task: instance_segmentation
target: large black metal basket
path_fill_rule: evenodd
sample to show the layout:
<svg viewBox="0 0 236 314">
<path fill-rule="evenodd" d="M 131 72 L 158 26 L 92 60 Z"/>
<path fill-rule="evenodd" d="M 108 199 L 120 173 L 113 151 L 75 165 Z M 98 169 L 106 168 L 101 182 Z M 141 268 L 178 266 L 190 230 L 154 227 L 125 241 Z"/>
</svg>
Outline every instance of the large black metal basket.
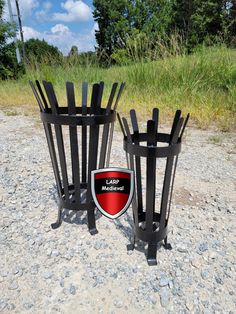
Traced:
<svg viewBox="0 0 236 314">
<path fill-rule="evenodd" d="M 88 86 L 87 82 L 83 82 L 82 87 L 82 106 L 76 106 L 74 88 L 73 82 L 66 82 L 67 104 L 69 105 L 65 107 L 60 107 L 54 91 L 53 85 L 50 82 L 42 81 L 46 95 L 44 93 L 40 83 L 36 80 L 36 86 L 30 81 L 31 87 L 39 105 L 41 113 L 41 119 L 43 123 L 54 173 L 59 197 L 59 203 L 58 218 L 56 223 L 52 224 L 52 228 L 57 228 L 61 225 L 63 208 L 71 210 L 83 210 L 87 211 L 88 223 L 88 227 L 91 234 L 97 233 L 95 221 L 95 205 L 92 198 L 91 189 L 91 171 L 109 165 L 110 156 L 114 126 L 114 122 L 116 119 L 116 109 L 125 84 L 121 84 L 118 91 L 118 83 L 113 84 L 106 108 L 101 108 L 104 85 L 104 81 L 93 85 L 91 99 L 91 104 L 89 108 L 87 105 Z M 99 138 L 99 133 L 102 128 L 102 133 Z M 69 145 L 65 146 L 68 141 Z M 114 105 L 112 110 L 113 101 Z"/>
<path fill-rule="evenodd" d="M 171 245 L 167 242 L 168 222 L 175 175 L 178 158 L 181 148 L 181 142 L 183 134 L 189 118 L 189 113 L 185 120 L 181 115 L 181 111 L 177 109 L 170 134 L 158 132 L 159 109 L 153 109 L 152 120 L 147 121 L 147 131 L 140 134 L 135 110 L 131 110 L 130 114 L 133 131 L 132 135 L 126 119 L 118 117 L 124 136 L 124 149 L 127 154 L 128 167 L 134 171 L 135 175 L 135 188 L 134 197 L 132 203 L 134 222 L 134 237 L 132 245 L 128 245 L 128 249 L 134 249 L 135 245 L 135 237 L 138 239 L 148 243 L 147 259 L 150 266 L 156 264 L 157 243 L 164 240 L 164 247 L 171 250 Z M 164 158 L 166 162 L 161 197 L 158 201 L 157 196 L 156 174 L 158 158 Z M 144 183 L 141 176 L 145 177 L 144 169 L 146 164 L 146 180 Z M 157 204 L 159 202 L 161 208 L 157 211 Z M 165 146 L 161 146 L 160 143 L 165 143 Z M 143 202 L 144 198 L 146 202 L 145 207 Z M 140 162 L 144 157 L 144 163 Z M 146 142 L 146 145 L 142 144 Z"/>
</svg>

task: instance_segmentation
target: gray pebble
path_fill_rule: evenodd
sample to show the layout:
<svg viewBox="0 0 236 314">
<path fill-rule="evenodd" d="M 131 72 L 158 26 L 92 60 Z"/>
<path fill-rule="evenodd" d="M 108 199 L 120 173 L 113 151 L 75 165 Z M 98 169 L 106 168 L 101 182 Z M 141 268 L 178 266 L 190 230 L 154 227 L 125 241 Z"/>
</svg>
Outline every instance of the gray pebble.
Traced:
<svg viewBox="0 0 236 314">
<path fill-rule="evenodd" d="M 178 252 L 183 253 L 187 253 L 188 251 L 188 250 L 183 244 L 181 247 L 180 245 L 177 249 Z"/>
<path fill-rule="evenodd" d="M 208 250 L 208 243 L 206 242 L 202 242 L 199 246 L 199 250 L 200 252 L 204 252 Z"/>
<path fill-rule="evenodd" d="M 34 264 L 31 268 L 31 274 L 34 275 L 38 274 L 38 271 L 40 266 L 37 264 L 35 266 Z"/>
<path fill-rule="evenodd" d="M 27 310 L 31 309 L 34 305 L 31 303 L 25 303 L 24 302 L 23 307 Z"/>
<path fill-rule="evenodd" d="M 215 279 L 215 281 L 219 284 L 223 285 L 224 283 L 223 279 L 220 277 L 216 276 Z"/>
<path fill-rule="evenodd" d="M 17 287 L 19 287 L 17 282 L 15 281 L 13 281 L 9 283 L 11 284 L 8 286 L 9 291 L 10 290 L 15 290 L 19 288 Z"/>
<path fill-rule="evenodd" d="M 52 250 L 51 255 L 52 257 L 56 257 L 60 255 L 60 253 L 57 249 L 53 249 L 55 250 Z"/>
<path fill-rule="evenodd" d="M 157 300 L 155 296 L 154 295 L 150 295 L 149 298 L 149 300 L 154 306 L 157 302 Z"/>
<path fill-rule="evenodd" d="M 201 270 L 201 276 L 203 280 L 204 278 L 204 280 L 208 278 L 209 276 L 209 272 L 207 270 L 203 270 L 202 272 Z"/>
<path fill-rule="evenodd" d="M 99 241 L 96 241 L 94 244 L 94 248 L 97 250 L 101 249 L 102 245 L 103 244 Z"/>
<path fill-rule="evenodd" d="M 168 306 L 170 299 L 169 291 L 165 288 L 164 288 L 160 290 L 160 298 L 161 306 L 165 308 L 166 307 Z"/>
<path fill-rule="evenodd" d="M 69 290 L 70 294 L 75 295 L 76 294 L 76 290 L 77 290 L 75 286 L 72 284 L 71 283 Z"/>
<path fill-rule="evenodd" d="M 52 278 L 52 274 L 53 276 L 52 272 L 48 271 L 44 273 L 44 276 L 43 274 L 44 279 L 48 279 Z"/>
<path fill-rule="evenodd" d="M 116 299 L 113 304 L 115 304 L 113 305 L 117 308 L 122 308 L 123 307 L 123 303 L 122 300 Z"/>
<path fill-rule="evenodd" d="M 9 303 L 8 305 L 7 303 L 7 309 L 10 311 L 15 309 L 15 305 L 13 303 Z"/>
<path fill-rule="evenodd" d="M 169 282 L 169 278 L 165 277 L 161 277 L 160 281 L 159 282 L 159 286 L 162 287 L 167 286 Z"/>
<path fill-rule="evenodd" d="M 0 300 L 0 311 L 3 311 L 6 306 L 7 306 L 7 302 L 5 300 L 1 299 Z"/>
</svg>

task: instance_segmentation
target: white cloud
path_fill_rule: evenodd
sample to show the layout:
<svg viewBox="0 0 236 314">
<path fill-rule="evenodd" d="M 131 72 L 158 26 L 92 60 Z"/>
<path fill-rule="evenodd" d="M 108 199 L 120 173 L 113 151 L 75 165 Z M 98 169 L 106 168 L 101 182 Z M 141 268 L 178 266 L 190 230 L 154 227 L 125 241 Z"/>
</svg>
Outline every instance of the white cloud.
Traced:
<svg viewBox="0 0 236 314">
<path fill-rule="evenodd" d="M 20 12 L 22 16 L 22 20 L 23 20 L 27 17 L 32 15 L 33 10 L 35 9 L 39 6 L 39 2 L 36 0 L 18 0 Z M 7 1 L 5 1 L 4 13 L 3 18 L 7 20 L 9 20 L 9 13 L 8 8 Z M 16 5 L 15 0 L 10 0 L 11 5 L 12 9 L 13 15 L 16 15 Z"/>
<path fill-rule="evenodd" d="M 68 27 L 62 24 L 56 24 L 55 26 L 51 28 L 51 31 L 53 34 L 58 33 L 70 33 L 70 31 Z"/>
<path fill-rule="evenodd" d="M 48 21 L 50 17 L 49 16 L 49 10 L 51 9 L 52 5 L 52 3 L 48 1 L 42 3 L 42 9 L 36 12 L 35 11 L 35 16 L 38 21 L 42 23 L 43 22 Z"/>
<path fill-rule="evenodd" d="M 40 36 L 41 38 L 41 33 L 37 31 L 30 27 L 24 26 L 23 25 L 24 39 L 27 40 L 31 38 L 36 38 L 41 39 Z"/>
<path fill-rule="evenodd" d="M 19 3 L 21 13 L 23 16 L 23 18 L 27 16 L 30 16 L 32 13 L 33 9 L 37 8 L 39 4 L 39 2 L 34 0 L 20 0 Z"/>
<path fill-rule="evenodd" d="M 61 24 L 57 24 L 51 28 L 49 32 L 39 32 L 34 29 L 30 27 L 24 26 L 23 28 L 25 41 L 31 38 L 45 39 L 48 43 L 58 47 L 61 52 L 65 55 L 67 55 L 73 45 L 77 46 L 80 52 L 83 51 L 93 51 L 95 44 L 95 39 L 92 30 L 88 30 L 88 31 L 83 33 L 82 35 L 77 33 L 72 32 L 66 25 Z"/>
<path fill-rule="evenodd" d="M 47 2 L 43 2 L 42 6 L 44 10 L 50 10 L 52 6 L 52 3 L 49 1 L 45 1 Z"/>
<path fill-rule="evenodd" d="M 61 7 L 67 12 L 63 13 L 54 13 L 52 17 L 54 21 L 55 20 L 67 22 L 82 21 L 87 21 L 92 19 L 92 11 L 90 7 L 82 1 L 80 0 L 66 0 L 66 2 L 61 2 Z"/>
</svg>

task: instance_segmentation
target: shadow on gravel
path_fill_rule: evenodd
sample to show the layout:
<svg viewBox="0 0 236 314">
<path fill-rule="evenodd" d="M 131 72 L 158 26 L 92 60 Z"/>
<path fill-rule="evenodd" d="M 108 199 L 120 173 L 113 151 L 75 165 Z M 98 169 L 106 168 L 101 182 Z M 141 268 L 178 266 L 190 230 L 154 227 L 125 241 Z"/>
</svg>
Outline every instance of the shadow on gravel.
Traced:
<svg viewBox="0 0 236 314">
<path fill-rule="evenodd" d="M 124 225 L 119 218 L 113 221 L 114 224 L 117 230 L 119 230 L 124 237 L 128 239 L 129 243 L 133 243 L 133 236 L 134 234 L 133 227 L 134 229 L 133 220 L 130 214 L 128 213 L 127 212 L 126 221 L 126 225 Z M 135 250 L 146 254 L 147 248 L 147 243 L 140 240 L 136 239 L 135 244 Z M 157 244 L 157 251 L 161 249 L 163 246 L 162 242 L 161 242 Z M 128 222 L 128 226 L 127 224 Z"/>
<path fill-rule="evenodd" d="M 62 214 L 62 222 L 65 222 L 71 224 L 76 224 L 78 225 L 87 224 L 87 212 L 82 210 L 75 211 L 66 209 L 63 209 Z M 102 214 L 97 210 L 95 213 L 95 219 L 97 220 L 101 218 L 102 216 Z"/>
<path fill-rule="evenodd" d="M 117 230 L 119 230 L 122 234 L 122 235 L 130 240 L 132 236 L 133 232 L 133 221 L 130 215 L 130 214 L 127 213 L 126 218 L 126 225 L 123 225 L 125 224 L 121 222 L 120 218 L 117 219 L 113 221 L 114 224 Z M 128 222 L 128 226 L 127 224 Z"/>
</svg>

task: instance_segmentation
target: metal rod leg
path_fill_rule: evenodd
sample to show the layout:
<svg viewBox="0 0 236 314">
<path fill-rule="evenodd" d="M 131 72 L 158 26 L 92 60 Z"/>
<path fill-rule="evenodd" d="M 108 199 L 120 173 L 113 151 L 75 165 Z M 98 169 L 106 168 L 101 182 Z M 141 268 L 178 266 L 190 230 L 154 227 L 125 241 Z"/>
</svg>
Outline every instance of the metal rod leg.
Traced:
<svg viewBox="0 0 236 314">
<path fill-rule="evenodd" d="M 157 265 L 156 255 L 157 253 L 157 244 L 155 243 L 150 243 L 148 244 L 147 259 L 149 266 Z"/>
<path fill-rule="evenodd" d="M 87 211 L 88 225 L 89 231 L 91 235 L 94 235 L 98 233 L 97 228 L 96 230 L 95 216 L 94 209 L 90 210 Z"/>
<path fill-rule="evenodd" d="M 62 223 L 62 206 L 59 206 L 58 211 L 58 215 L 57 220 L 56 222 L 51 224 L 52 229 L 57 229 Z"/>
<path fill-rule="evenodd" d="M 171 244 L 169 242 L 168 244 L 167 235 L 164 240 L 164 248 L 168 250 L 171 250 L 172 248 Z"/>
<path fill-rule="evenodd" d="M 131 251 L 132 250 L 133 251 L 135 247 L 135 245 L 136 239 L 134 235 L 132 239 L 131 238 L 131 243 L 127 245 L 127 251 Z"/>
</svg>

